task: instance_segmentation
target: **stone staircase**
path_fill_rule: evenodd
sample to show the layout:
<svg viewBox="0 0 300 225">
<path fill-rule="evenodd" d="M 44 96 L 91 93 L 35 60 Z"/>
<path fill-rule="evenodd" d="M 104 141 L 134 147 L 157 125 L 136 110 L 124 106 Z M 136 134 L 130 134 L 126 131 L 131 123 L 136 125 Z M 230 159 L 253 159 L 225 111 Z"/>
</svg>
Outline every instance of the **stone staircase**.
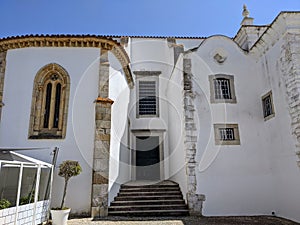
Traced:
<svg viewBox="0 0 300 225">
<path fill-rule="evenodd" d="M 118 194 L 115 198 L 108 210 L 108 214 L 112 216 L 188 216 L 188 209 L 183 198 L 179 185 L 177 183 L 170 181 L 164 181 L 154 184 L 147 184 L 147 182 L 132 182 L 122 185 Z"/>
</svg>

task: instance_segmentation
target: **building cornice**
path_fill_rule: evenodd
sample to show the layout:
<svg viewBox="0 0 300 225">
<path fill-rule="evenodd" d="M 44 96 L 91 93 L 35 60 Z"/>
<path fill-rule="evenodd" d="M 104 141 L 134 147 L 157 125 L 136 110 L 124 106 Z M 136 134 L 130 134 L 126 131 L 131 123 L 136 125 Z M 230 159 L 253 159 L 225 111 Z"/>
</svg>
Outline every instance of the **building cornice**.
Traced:
<svg viewBox="0 0 300 225">
<path fill-rule="evenodd" d="M 275 19 L 268 27 L 258 40 L 256 41 L 250 49 L 249 52 L 261 56 L 273 46 L 276 44 L 279 39 L 283 37 L 286 32 L 299 32 L 300 24 L 300 11 L 295 11 L 297 12 L 281 12 Z"/>
<path fill-rule="evenodd" d="M 0 39 L 0 52 L 2 52 L 13 49 L 25 48 L 34 47 L 72 47 L 99 48 L 111 51 L 120 62 L 123 68 L 126 78 L 128 84 L 131 89 L 134 84 L 130 68 L 130 60 L 126 52 L 122 46 L 116 41 L 109 37 L 104 36 L 88 35 L 27 35 L 25 36 L 20 36 L 4 38 Z"/>
<path fill-rule="evenodd" d="M 249 25 L 242 25 L 241 27 L 233 39 L 234 43 L 235 42 L 244 49 L 247 50 L 249 49 L 247 48 L 245 48 L 244 45 L 248 40 L 248 36 L 252 34 L 253 34 L 258 37 L 256 38 L 259 39 L 261 35 L 268 27 L 268 25 L 263 26 Z M 252 47 L 251 45 L 250 48 Z M 249 47 L 248 45 L 247 47 Z"/>
</svg>

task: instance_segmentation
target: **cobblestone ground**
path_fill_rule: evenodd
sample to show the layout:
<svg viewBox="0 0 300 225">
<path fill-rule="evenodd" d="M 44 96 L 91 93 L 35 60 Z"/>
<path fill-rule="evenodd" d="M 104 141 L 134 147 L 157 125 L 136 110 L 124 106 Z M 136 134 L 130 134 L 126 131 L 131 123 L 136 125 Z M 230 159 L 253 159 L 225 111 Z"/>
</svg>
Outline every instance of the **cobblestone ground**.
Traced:
<svg viewBox="0 0 300 225">
<path fill-rule="evenodd" d="M 156 218 L 150 217 L 133 218 L 125 217 L 109 217 L 93 221 L 89 218 L 71 219 L 68 221 L 68 225 L 299 225 L 299 223 L 284 219 L 276 217 L 264 216 L 252 216 L 250 217 L 164 217 Z"/>
</svg>

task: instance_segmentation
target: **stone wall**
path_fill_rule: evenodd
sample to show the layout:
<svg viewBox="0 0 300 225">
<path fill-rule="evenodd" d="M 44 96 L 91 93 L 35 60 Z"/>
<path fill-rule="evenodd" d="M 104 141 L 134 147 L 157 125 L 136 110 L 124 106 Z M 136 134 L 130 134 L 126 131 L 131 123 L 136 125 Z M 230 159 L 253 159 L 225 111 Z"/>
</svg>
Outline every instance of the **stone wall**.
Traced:
<svg viewBox="0 0 300 225">
<path fill-rule="evenodd" d="M 193 92 L 193 88 L 191 68 L 192 67 L 191 63 L 191 59 L 185 58 L 183 61 L 184 90 L 184 124 L 185 138 L 184 142 L 186 162 L 187 184 L 187 201 L 189 209 L 191 215 L 202 215 L 202 206 L 204 199 L 205 201 L 205 196 L 203 195 L 196 194 L 197 185 L 196 172 L 196 167 L 197 165 L 195 159 L 196 156 L 197 132 L 196 126 L 194 118 L 195 107 L 194 101 L 195 95 Z"/>
<path fill-rule="evenodd" d="M 92 217 L 98 217 L 107 216 L 108 212 L 108 195 L 109 169 L 110 147 L 110 140 L 111 118 L 111 106 L 114 102 L 108 98 L 109 88 L 109 70 L 108 53 L 106 50 L 102 50 L 100 58 L 100 62 L 98 92 L 98 96 L 100 96 L 96 99 L 95 120 L 95 141 L 94 145 L 93 166 L 92 194 Z"/>
<path fill-rule="evenodd" d="M 281 49 L 281 56 L 280 58 L 281 70 L 285 84 L 290 116 L 291 118 L 291 125 L 292 133 L 296 139 L 296 153 L 299 159 L 297 163 L 300 168 L 300 33 L 296 34 L 291 33 L 287 33 L 284 38 L 284 43 Z"/>
<path fill-rule="evenodd" d="M 6 55 L 7 51 L 3 51 L 5 52 L 0 52 L 0 119 L 1 121 L 1 117 L 2 107 L 4 106 L 3 101 L 4 84 L 5 71 L 6 65 Z"/>
</svg>

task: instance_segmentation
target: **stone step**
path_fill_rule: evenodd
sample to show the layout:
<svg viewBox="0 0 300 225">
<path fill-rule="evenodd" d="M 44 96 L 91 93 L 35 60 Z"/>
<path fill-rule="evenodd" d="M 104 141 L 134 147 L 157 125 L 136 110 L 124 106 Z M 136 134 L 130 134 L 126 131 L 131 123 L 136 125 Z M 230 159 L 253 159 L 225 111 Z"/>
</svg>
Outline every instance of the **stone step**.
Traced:
<svg viewBox="0 0 300 225">
<path fill-rule="evenodd" d="M 189 215 L 189 211 L 187 209 L 184 209 L 180 210 L 145 210 L 127 211 L 111 211 L 110 210 L 109 215 L 114 216 L 144 216 L 142 217 L 149 216 L 187 216 Z"/>
<path fill-rule="evenodd" d="M 174 200 L 183 199 L 182 194 L 174 195 L 165 196 L 167 195 L 155 196 L 119 196 L 115 197 L 114 201 L 128 201 L 145 200 Z"/>
<path fill-rule="evenodd" d="M 131 188 L 121 189 L 120 192 L 161 192 L 176 191 L 180 191 L 179 187 L 171 187 L 165 188 L 167 187 L 162 187 L 160 188 Z"/>
<path fill-rule="evenodd" d="M 187 206 L 185 204 L 173 205 L 154 205 L 148 204 L 150 205 L 140 205 L 122 206 L 113 206 L 109 207 L 109 211 L 140 211 L 157 210 L 182 210 L 187 209 Z"/>
<path fill-rule="evenodd" d="M 182 195 L 181 192 L 182 191 L 170 191 L 162 193 L 163 192 L 122 192 L 122 191 L 118 193 L 118 196 L 122 197 L 123 196 L 161 196 L 178 195 Z"/>
<path fill-rule="evenodd" d="M 184 201 L 182 193 L 178 184 L 174 182 L 170 181 L 162 181 L 158 183 L 154 184 L 147 181 L 136 181 L 121 185 L 118 195 L 114 199 L 110 206 L 108 211 L 109 215 L 116 216 L 185 216 L 189 214 L 188 208 Z"/>
<path fill-rule="evenodd" d="M 121 185 L 121 189 L 136 188 L 169 188 L 178 187 L 179 189 L 179 185 L 174 183 L 175 184 L 161 184 L 145 185 L 129 185 L 123 184 Z"/>
<path fill-rule="evenodd" d="M 127 206 L 134 205 L 132 206 L 139 205 L 151 204 L 154 205 L 162 205 L 181 204 L 185 204 L 185 201 L 181 199 L 171 199 L 169 200 L 144 200 L 126 201 L 115 201 L 111 203 L 111 206 Z"/>
</svg>

